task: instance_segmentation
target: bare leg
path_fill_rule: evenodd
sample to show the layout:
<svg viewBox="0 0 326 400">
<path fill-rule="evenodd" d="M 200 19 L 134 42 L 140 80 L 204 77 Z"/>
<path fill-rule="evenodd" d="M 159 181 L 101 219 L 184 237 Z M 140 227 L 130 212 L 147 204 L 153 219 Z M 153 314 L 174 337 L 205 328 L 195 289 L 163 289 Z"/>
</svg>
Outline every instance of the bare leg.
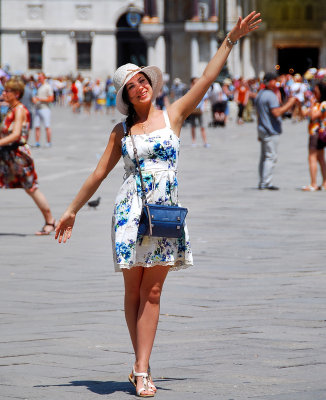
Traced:
<svg viewBox="0 0 326 400">
<path fill-rule="evenodd" d="M 207 145 L 207 137 L 205 128 L 202 126 L 201 128 L 200 126 L 201 134 L 203 141 L 204 145 Z"/>
<path fill-rule="evenodd" d="M 196 138 L 195 128 L 193 125 L 191 128 L 192 143 L 193 144 L 195 144 Z"/>
<path fill-rule="evenodd" d="M 47 142 L 50 143 L 51 143 L 51 129 L 52 128 L 48 127 L 46 129 Z"/>
<path fill-rule="evenodd" d="M 140 301 L 140 290 L 141 282 L 143 275 L 143 267 L 134 267 L 129 270 L 123 268 L 123 272 L 125 287 L 125 292 L 124 305 L 125 317 L 127 324 L 131 340 L 134 349 L 135 355 L 137 351 L 137 323 L 138 313 Z"/>
<path fill-rule="evenodd" d="M 35 130 L 35 139 L 36 143 L 40 143 L 40 127 L 36 127 Z"/>
<path fill-rule="evenodd" d="M 320 165 L 323 181 L 322 180 L 322 185 L 326 190 L 326 164 L 324 154 L 324 149 L 320 149 L 322 150 L 317 150 L 317 159 Z"/>
<path fill-rule="evenodd" d="M 308 158 L 310 175 L 311 179 L 311 186 L 315 188 L 317 188 L 317 151 L 313 149 L 309 149 L 309 153 Z"/>
<path fill-rule="evenodd" d="M 151 353 L 157 328 L 159 318 L 160 302 L 160 298 L 164 282 L 168 272 L 168 267 L 160 266 L 155 266 L 150 268 L 135 267 L 130 270 L 124 270 L 125 290 L 125 313 L 128 327 L 136 356 L 135 367 L 135 372 L 146 372 L 148 368 Z M 142 378 L 137 378 L 137 391 L 142 387 Z"/>
<path fill-rule="evenodd" d="M 47 200 L 44 195 L 39 189 L 34 189 L 36 190 L 32 191 L 25 189 L 26 193 L 30 195 L 41 212 L 42 213 L 45 220 L 45 223 L 53 224 L 55 220 L 54 219 L 52 214 L 48 203 Z"/>
</svg>

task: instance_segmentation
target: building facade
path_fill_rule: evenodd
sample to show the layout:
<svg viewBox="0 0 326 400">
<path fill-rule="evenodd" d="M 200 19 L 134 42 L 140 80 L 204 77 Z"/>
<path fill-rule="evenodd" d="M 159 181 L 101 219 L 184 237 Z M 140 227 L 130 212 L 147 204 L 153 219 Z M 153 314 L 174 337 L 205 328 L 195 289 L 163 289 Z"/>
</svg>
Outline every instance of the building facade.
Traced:
<svg viewBox="0 0 326 400">
<path fill-rule="evenodd" d="M 239 15 L 244 15 L 253 9 L 261 11 L 264 22 L 261 29 L 242 39 L 233 49 L 228 61 L 226 73 L 247 78 L 258 76 L 278 65 L 281 72 L 302 72 L 310 66 L 326 66 L 326 3 L 315 0 L 133 0 L 37 0 L 0 0 L 1 64 L 10 66 L 11 73 L 22 72 L 33 73 L 41 70 L 53 76 L 81 73 L 92 78 L 103 78 L 112 73 L 120 65 L 128 61 L 141 65 L 156 64 L 172 78 L 179 77 L 185 81 L 202 73 L 208 61 L 216 51 L 221 41 L 236 22 Z"/>
</svg>

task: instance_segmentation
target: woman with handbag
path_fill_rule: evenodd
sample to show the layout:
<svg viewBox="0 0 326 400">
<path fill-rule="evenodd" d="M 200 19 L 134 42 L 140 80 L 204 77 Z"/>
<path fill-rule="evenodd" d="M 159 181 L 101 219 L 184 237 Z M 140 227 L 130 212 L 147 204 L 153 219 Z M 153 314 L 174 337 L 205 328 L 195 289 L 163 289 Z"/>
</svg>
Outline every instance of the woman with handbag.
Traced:
<svg viewBox="0 0 326 400">
<path fill-rule="evenodd" d="M 3 94 L 5 100 L 8 104 L 9 108 L 0 131 L 0 188 L 5 188 L 10 189 L 21 188 L 25 189 L 26 193 L 31 197 L 41 212 L 45 220 L 44 226 L 35 235 L 48 235 L 55 230 L 55 222 L 48 203 L 44 195 L 38 187 L 37 176 L 34 166 L 34 162 L 31 156 L 30 148 L 27 143 L 29 133 L 30 121 L 30 115 L 28 109 L 19 101 L 24 93 L 24 85 L 23 80 L 12 78 L 6 82 Z"/>
<path fill-rule="evenodd" d="M 137 395 L 141 397 L 153 397 L 156 391 L 149 369 L 149 361 L 156 332 L 159 316 L 160 298 L 164 282 L 169 270 L 177 270 L 192 265 L 192 256 L 187 229 L 183 222 L 186 211 L 178 206 L 178 184 L 176 175 L 179 149 L 179 136 L 184 121 L 201 100 L 220 72 L 233 46 L 239 38 L 258 28 L 260 21 L 258 13 L 252 12 L 245 19 L 240 18 L 196 83 L 184 96 L 177 100 L 164 111 L 156 109 L 153 103 L 163 84 L 162 72 L 155 66 L 141 68 L 133 64 L 122 65 L 115 73 L 113 79 L 117 94 L 116 104 L 119 111 L 127 116 L 126 121 L 115 126 L 111 134 L 107 147 L 94 172 L 90 175 L 73 201 L 60 219 L 56 231 L 56 238 L 65 243 L 70 237 L 77 213 L 94 193 L 122 156 L 125 164 L 125 178 L 116 200 L 112 226 L 112 240 L 115 270 L 123 272 L 125 287 L 125 315 L 135 355 L 135 362 L 128 380 L 135 386 Z M 167 226 L 175 216 L 176 220 L 171 231 Z"/>
<path fill-rule="evenodd" d="M 311 181 L 309 185 L 301 187 L 303 191 L 313 192 L 317 190 L 326 190 L 326 164 L 324 152 L 324 148 L 326 147 L 326 85 L 324 82 L 316 83 L 314 90 L 316 101 L 308 111 L 303 114 L 309 116 L 310 120 L 308 128 L 309 134 L 309 150 L 308 157 L 309 169 Z M 319 163 L 322 176 L 322 186 L 317 186 L 317 179 L 318 165 Z"/>
</svg>

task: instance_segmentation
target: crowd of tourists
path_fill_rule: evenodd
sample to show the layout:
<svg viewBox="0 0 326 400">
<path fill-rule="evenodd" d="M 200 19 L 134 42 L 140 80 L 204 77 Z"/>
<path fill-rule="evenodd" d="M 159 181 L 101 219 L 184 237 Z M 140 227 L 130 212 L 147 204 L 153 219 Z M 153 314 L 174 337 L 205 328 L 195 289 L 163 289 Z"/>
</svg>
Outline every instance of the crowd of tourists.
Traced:
<svg viewBox="0 0 326 400">
<path fill-rule="evenodd" d="M 93 80 L 80 74 L 75 77 L 45 77 L 43 73 L 21 77 L 25 84 L 25 93 L 22 101 L 32 114 L 37 110 L 37 105 L 33 102 L 32 98 L 37 96 L 38 89 L 46 82 L 48 91 L 51 92 L 52 100 L 49 104 L 71 107 L 73 113 L 84 112 L 88 114 L 101 112 L 114 113 L 116 105 L 116 92 L 110 75 L 105 80 L 97 79 Z M 209 125 L 215 127 L 226 126 L 230 113 L 230 102 L 234 102 L 237 106 L 236 120 L 239 125 L 254 121 L 254 100 L 258 93 L 264 86 L 263 80 L 258 78 L 246 79 L 240 77 L 228 78 L 214 82 L 206 94 L 202 102 L 193 113 L 199 115 L 206 110 L 210 110 L 211 114 Z M 314 103 L 314 82 L 326 79 L 326 69 L 310 68 L 304 75 L 296 74 L 287 74 L 279 75 L 277 81 L 277 95 L 282 103 L 290 96 L 296 96 L 300 102 L 286 117 L 292 117 L 293 121 L 302 121 L 307 115 L 306 110 Z M 166 81 L 155 101 L 157 109 L 163 109 L 184 95 L 191 87 L 193 82 L 196 77 L 192 77 L 191 82 L 185 82 L 177 77 L 170 83 Z M 9 76 L 3 75 L 0 79 L 0 92 L 1 116 L 5 115 L 7 109 L 1 96 L 4 85 Z"/>
</svg>

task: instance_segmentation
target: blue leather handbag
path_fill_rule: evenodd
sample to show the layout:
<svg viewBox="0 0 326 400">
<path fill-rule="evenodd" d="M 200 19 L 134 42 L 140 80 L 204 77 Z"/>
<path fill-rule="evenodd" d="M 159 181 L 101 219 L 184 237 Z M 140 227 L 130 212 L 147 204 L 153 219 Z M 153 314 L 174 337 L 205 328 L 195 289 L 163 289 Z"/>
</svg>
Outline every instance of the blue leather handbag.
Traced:
<svg viewBox="0 0 326 400">
<path fill-rule="evenodd" d="M 185 208 L 177 206 L 162 205 L 156 204 L 150 204 L 146 203 L 143 207 L 142 213 L 139 225 L 138 232 L 141 235 L 146 235 L 158 237 L 179 238 L 183 236 L 184 230 L 185 220 L 188 210 Z"/>
<path fill-rule="evenodd" d="M 145 188 L 136 148 L 133 136 L 131 135 L 134 153 L 141 182 L 142 196 L 142 213 L 140 219 L 138 231 L 139 235 L 145 235 L 157 237 L 178 238 L 182 237 L 184 233 L 185 219 L 188 212 L 187 208 L 185 208 L 175 205 L 149 204 L 146 200 Z"/>
</svg>

